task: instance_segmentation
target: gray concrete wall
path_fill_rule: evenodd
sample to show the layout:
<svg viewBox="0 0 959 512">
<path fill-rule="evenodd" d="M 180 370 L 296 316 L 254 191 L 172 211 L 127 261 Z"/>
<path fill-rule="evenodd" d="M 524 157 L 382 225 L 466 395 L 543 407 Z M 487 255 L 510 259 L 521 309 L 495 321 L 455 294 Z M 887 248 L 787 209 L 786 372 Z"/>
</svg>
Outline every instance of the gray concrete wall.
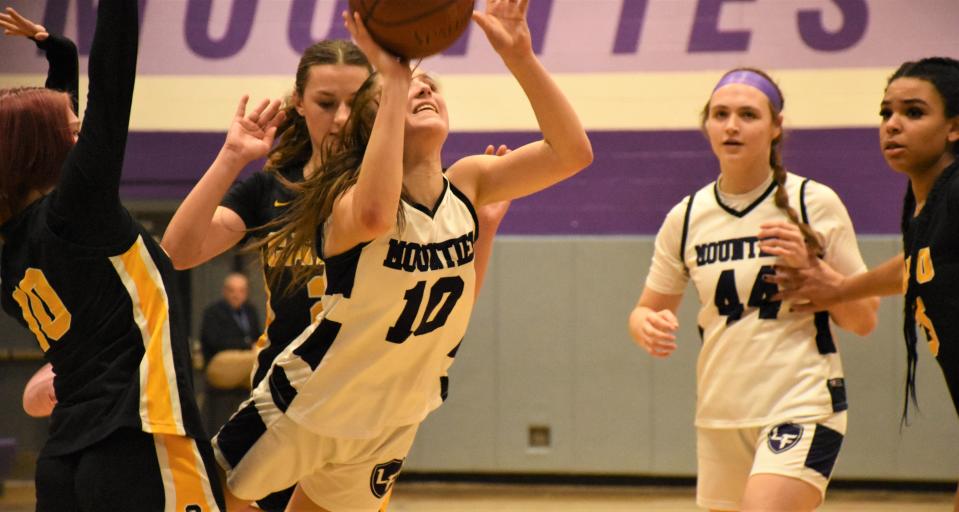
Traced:
<svg viewBox="0 0 959 512">
<path fill-rule="evenodd" d="M 655 360 L 633 344 L 626 330 L 626 318 L 642 289 L 653 248 L 651 237 L 545 238 L 499 237 L 494 259 L 467 336 L 454 364 L 449 401 L 423 424 L 406 469 L 410 471 L 592 473 L 693 476 L 696 468 L 693 418 L 695 399 L 695 364 L 700 343 L 694 322 L 698 304 L 692 288 L 688 289 L 680 311 L 679 349 L 668 360 Z M 959 423 L 938 367 L 925 347 L 920 347 L 918 382 L 921 413 L 914 413 L 911 426 L 900 429 L 906 356 L 901 336 L 901 298 L 886 298 L 881 304 L 879 325 L 873 334 L 863 339 L 834 327 L 843 359 L 850 403 L 848 434 L 835 473 L 836 478 L 954 480 L 959 474 Z M 860 238 L 860 246 L 870 267 L 894 255 L 900 248 L 898 237 Z M 529 427 L 549 427 L 552 445 L 546 449 L 528 447 Z"/>
</svg>

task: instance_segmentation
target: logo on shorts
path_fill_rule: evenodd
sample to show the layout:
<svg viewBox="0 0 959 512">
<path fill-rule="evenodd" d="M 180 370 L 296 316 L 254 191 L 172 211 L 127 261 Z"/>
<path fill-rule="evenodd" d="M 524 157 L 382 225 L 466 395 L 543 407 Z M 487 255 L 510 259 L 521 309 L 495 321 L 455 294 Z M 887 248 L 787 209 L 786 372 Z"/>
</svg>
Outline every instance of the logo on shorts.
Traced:
<svg viewBox="0 0 959 512">
<path fill-rule="evenodd" d="M 394 459 L 390 461 L 375 466 L 372 472 L 370 480 L 370 489 L 374 496 L 378 498 L 383 498 L 390 490 L 403 465 L 403 460 Z"/>
<path fill-rule="evenodd" d="M 790 423 L 783 423 L 772 428 L 768 435 L 768 444 L 769 448 L 772 452 L 777 454 L 788 450 L 797 444 L 801 438 L 804 430 L 801 425 Z"/>
</svg>

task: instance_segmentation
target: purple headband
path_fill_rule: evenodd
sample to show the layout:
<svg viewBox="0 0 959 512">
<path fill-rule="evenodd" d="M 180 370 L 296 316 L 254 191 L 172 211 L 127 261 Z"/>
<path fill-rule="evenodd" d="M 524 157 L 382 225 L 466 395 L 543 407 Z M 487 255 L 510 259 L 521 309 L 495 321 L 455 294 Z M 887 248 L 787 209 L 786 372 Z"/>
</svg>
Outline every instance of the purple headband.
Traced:
<svg viewBox="0 0 959 512">
<path fill-rule="evenodd" d="M 783 107 L 783 100 L 775 85 L 768 79 L 762 75 L 754 71 L 748 70 L 737 70 L 728 73 L 720 80 L 713 90 L 713 92 L 726 85 L 737 83 L 747 85 L 759 90 L 768 98 L 777 114 L 780 113 Z"/>
</svg>

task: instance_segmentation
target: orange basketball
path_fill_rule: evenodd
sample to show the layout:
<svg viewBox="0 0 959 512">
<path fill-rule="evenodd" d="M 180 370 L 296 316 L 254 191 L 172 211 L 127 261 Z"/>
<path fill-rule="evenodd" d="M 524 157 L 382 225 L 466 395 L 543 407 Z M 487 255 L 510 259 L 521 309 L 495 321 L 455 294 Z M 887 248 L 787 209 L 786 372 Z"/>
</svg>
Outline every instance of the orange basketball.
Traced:
<svg viewBox="0 0 959 512">
<path fill-rule="evenodd" d="M 385 49 L 397 55 L 412 59 L 425 57 L 439 53 L 451 46 L 463 33 L 469 24 L 475 0 L 349 0 L 350 10 L 359 12 L 367 29 L 375 41 Z"/>
</svg>

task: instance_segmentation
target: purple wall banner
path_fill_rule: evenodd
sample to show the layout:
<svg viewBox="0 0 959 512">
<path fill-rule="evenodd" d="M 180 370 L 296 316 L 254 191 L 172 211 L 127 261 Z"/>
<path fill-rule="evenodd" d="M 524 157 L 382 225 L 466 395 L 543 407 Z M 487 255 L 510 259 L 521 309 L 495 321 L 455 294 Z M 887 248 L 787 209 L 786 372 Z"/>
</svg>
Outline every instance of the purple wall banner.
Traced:
<svg viewBox="0 0 959 512">
<path fill-rule="evenodd" d="M 959 45 L 959 7 L 954 0 L 535 0 L 530 3 L 529 18 L 536 51 L 550 70 L 565 73 L 701 70 L 722 69 L 745 63 L 771 69 L 814 68 L 887 67 L 921 55 L 955 54 Z M 348 6 L 346 0 L 140 0 L 142 16 L 140 73 L 151 75 L 271 75 L 292 73 L 301 50 L 316 40 L 347 37 L 339 13 Z M 75 37 L 84 56 L 88 53 L 95 22 L 95 1 L 13 0 L 8 3 L 53 31 Z M 478 28 L 472 26 L 456 44 L 441 56 L 430 59 L 429 68 L 446 73 L 502 73 L 503 67 Z M 0 38 L 3 73 L 40 73 L 43 63 L 14 49 L 12 38 Z"/>
<path fill-rule="evenodd" d="M 545 191 L 514 201 L 501 229 L 501 233 L 543 235 L 650 235 L 656 232 L 669 209 L 685 196 L 715 179 L 719 171 L 717 162 L 701 133 L 697 131 L 599 131 L 590 133 L 595 155 L 594 163 L 580 174 Z M 788 131 L 783 160 L 792 172 L 815 179 L 833 188 L 845 202 L 858 233 L 877 234 L 897 233 L 901 200 L 907 181 L 887 167 L 879 150 L 875 129 L 814 129 Z M 139 132 L 131 134 L 125 164 L 122 194 L 127 199 L 164 199 L 178 201 L 185 196 L 203 173 L 222 144 L 223 134 L 199 133 Z M 445 145 L 444 160 L 451 163 L 464 156 L 482 151 L 489 142 L 516 147 L 539 138 L 535 133 L 510 132 L 506 133 L 453 133 Z"/>
</svg>

